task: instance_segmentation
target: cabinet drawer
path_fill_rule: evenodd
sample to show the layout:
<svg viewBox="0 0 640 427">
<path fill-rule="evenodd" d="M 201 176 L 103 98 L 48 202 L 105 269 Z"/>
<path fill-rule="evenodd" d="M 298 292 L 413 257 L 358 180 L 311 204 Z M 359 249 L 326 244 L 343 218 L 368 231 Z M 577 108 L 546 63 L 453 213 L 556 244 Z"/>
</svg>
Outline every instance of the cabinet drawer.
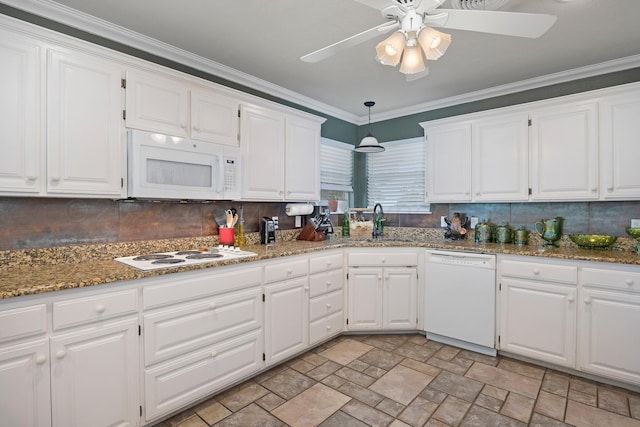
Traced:
<svg viewBox="0 0 640 427">
<path fill-rule="evenodd" d="M 151 420 L 204 397 L 224 387 L 261 369 L 263 365 L 262 356 L 263 347 L 261 330 L 257 330 L 230 340 L 209 346 L 182 358 L 174 360 L 145 371 L 145 397 L 146 419 Z"/>
<path fill-rule="evenodd" d="M 577 284 L 577 267 L 573 266 L 546 264 L 525 262 L 506 260 L 501 260 L 501 275 L 506 276 L 558 282 L 572 284 Z"/>
<path fill-rule="evenodd" d="M 288 279 L 301 276 L 308 274 L 308 259 L 301 259 L 290 262 L 284 262 L 275 264 L 271 264 L 264 267 L 264 271 L 265 283 L 269 283 Z"/>
<path fill-rule="evenodd" d="M 589 268 L 584 268 L 582 271 L 582 285 L 593 286 L 629 291 L 640 292 L 640 271 L 627 271 Z"/>
<path fill-rule="evenodd" d="M 384 252 L 380 253 L 370 252 L 356 252 L 348 254 L 348 266 L 416 266 L 418 263 L 418 255 L 414 252 L 400 252 L 396 253 L 392 252 Z"/>
<path fill-rule="evenodd" d="M 343 330 L 344 320 L 344 316 L 343 311 L 339 311 L 310 323 L 309 336 L 310 344 L 326 339 L 341 332 Z"/>
<path fill-rule="evenodd" d="M 318 273 L 311 275 L 309 280 L 310 286 L 310 297 L 313 297 L 343 288 L 343 273 L 342 269 L 327 271 L 329 272 Z"/>
<path fill-rule="evenodd" d="M 164 310 L 144 315 L 144 329 L 145 365 L 150 365 L 159 361 L 180 355 L 196 349 L 237 335 L 261 327 L 263 314 L 261 288 L 257 287 L 251 289 L 213 297 L 193 303 L 182 304 L 178 307 Z"/>
<path fill-rule="evenodd" d="M 343 256 L 342 252 L 338 253 L 324 256 L 315 256 L 311 255 L 309 263 L 310 272 L 311 274 L 325 271 L 340 268 L 342 268 L 343 264 Z"/>
<path fill-rule="evenodd" d="M 159 283 L 143 287 L 143 302 L 144 310 L 160 306 L 203 297 L 211 295 L 254 286 L 261 284 L 261 267 L 235 267 L 223 272 L 200 271 L 192 273 L 181 273 L 177 278 L 167 279 Z"/>
<path fill-rule="evenodd" d="M 331 293 L 314 298 L 310 300 L 309 320 L 313 321 L 319 318 L 343 309 L 343 294 L 342 289 Z"/>
<path fill-rule="evenodd" d="M 46 315 L 46 304 L 39 304 L 37 305 L 4 311 L 0 312 L 0 342 L 32 336 L 45 333 L 47 328 Z"/>
<path fill-rule="evenodd" d="M 53 329 L 56 330 L 85 323 L 112 318 L 118 316 L 137 313 L 138 309 L 138 293 L 137 289 L 123 291 L 62 301 L 53 303 Z"/>
</svg>

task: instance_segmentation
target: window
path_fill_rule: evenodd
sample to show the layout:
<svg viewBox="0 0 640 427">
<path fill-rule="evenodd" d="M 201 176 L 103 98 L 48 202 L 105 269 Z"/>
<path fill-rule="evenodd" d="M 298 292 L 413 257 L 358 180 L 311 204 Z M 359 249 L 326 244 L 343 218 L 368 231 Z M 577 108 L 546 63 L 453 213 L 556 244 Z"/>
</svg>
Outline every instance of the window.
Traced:
<svg viewBox="0 0 640 427">
<path fill-rule="evenodd" d="M 320 168 L 321 198 L 327 200 L 336 200 L 348 202 L 353 191 L 352 183 L 353 171 L 353 145 L 332 140 L 325 138 L 321 138 L 320 155 Z"/>
<path fill-rule="evenodd" d="M 430 205 L 425 201 L 426 183 L 425 167 L 426 163 L 426 146 L 423 136 L 404 140 L 382 143 L 386 150 L 385 152 L 367 155 L 367 194 L 369 207 L 373 207 L 377 202 L 383 206 L 385 212 L 404 213 L 430 213 Z"/>
</svg>

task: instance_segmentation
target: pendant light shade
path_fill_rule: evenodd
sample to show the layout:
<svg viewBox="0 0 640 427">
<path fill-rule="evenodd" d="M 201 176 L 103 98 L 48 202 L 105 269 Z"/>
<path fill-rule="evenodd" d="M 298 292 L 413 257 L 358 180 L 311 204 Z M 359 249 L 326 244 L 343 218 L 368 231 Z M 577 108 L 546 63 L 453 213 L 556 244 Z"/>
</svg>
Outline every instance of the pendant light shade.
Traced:
<svg viewBox="0 0 640 427">
<path fill-rule="evenodd" d="M 368 101 L 363 104 L 369 109 L 368 129 L 368 133 L 361 141 L 359 145 L 355 150 L 356 152 L 369 153 L 383 152 L 385 148 L 379 144 L 378 140 L 371 134 L 370 129 L 371 122 L 370 113 L 371 107 L 375 105 L 375 102 L 371 101 Z"/>
</svg>

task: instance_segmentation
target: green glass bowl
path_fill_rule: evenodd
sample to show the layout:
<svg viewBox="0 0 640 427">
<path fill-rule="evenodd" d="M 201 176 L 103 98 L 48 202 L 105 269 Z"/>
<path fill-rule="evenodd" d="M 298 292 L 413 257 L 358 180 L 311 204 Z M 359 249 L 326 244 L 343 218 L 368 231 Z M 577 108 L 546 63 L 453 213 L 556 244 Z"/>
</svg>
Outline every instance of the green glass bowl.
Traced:
<svg viewBox="0 0 640 427">
<path fill-rule="evenodd" d="M 636 238 L 640 238 L 640 227 L 627 227 L 626 230 L 627 234 L 631 236 Z"/>
<path fill-rule="evenodd" d="M 617 236 L 604 235 L 582 234 L 570 234 L 570 239 L 580 247 L 587 248 L 602 248 L 607 247 L 611 245 L 617 240 Z"/>
</svg>

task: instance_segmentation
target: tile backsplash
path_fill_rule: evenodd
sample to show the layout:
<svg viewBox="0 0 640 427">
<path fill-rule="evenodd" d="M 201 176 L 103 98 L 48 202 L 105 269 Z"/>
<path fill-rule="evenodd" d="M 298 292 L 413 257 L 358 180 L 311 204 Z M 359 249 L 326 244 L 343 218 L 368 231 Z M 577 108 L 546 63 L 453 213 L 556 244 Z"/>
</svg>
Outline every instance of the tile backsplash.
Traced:
<svg viewBox="0 0 640 427">
<path fill-rule="evenodd" d="M 36 248 L 85 244 L 125 242 L 147 240 L 210 236 L 218 234 L 218 227 L 213 212 L 233 207 L 239 210 L 240 202 L 221 201 L 208 203 L 147 202 L 143 201 L 119 201 L 94 199 L 13 198 L 0 198 L 0 250 Z M 450 216 L 455 212 L 461 212 L 497 223 L 508 223 L 514 227 L 524 226 L 531 230 L 535 222 L 541 219 L 559 216 L 564 218 L 563 233 L 576 233 L 612 234 L 618 236 L 626 236 L 625 229 L 633 218 L 640 218 L 640 201 L 624 202 L 587 202 L 460 204 L 432 204 L 432 214 L 386 214 L 386 227 L 405 227 L 436 228 L 440 226 L 440 215 Z M 243 202 L 246 233 L 258 231 L 260 218 L 264 216 L 279 216 L 279 227 L 284 230 L 295 228 L 295 217 L 288 217 L 285 212 L 286 203 L 270 202 Z M 333 217 L 335 225 L 340 225 L 342 218 L 338 215 Z"/>
</svg>

